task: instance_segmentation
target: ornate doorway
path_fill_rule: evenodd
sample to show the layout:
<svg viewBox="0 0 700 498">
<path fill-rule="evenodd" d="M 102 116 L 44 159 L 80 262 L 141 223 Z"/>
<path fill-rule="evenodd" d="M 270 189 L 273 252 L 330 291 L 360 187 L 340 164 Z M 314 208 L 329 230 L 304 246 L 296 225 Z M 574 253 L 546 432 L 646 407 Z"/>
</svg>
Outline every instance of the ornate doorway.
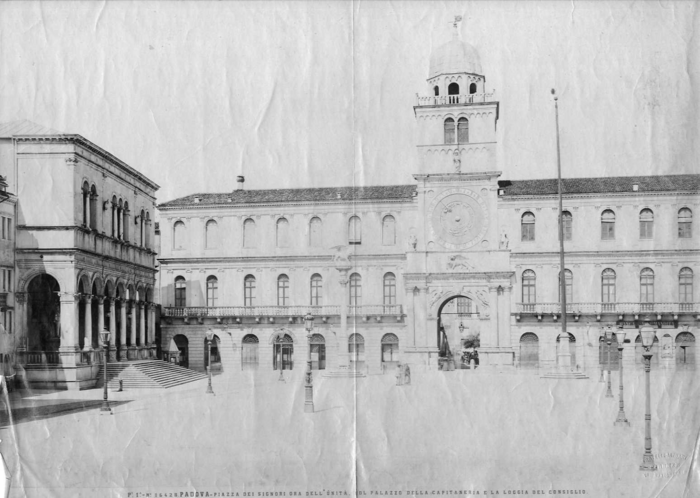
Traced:
<svg viewBox="0 0 700 498">
<path fill-rule="evenodd" d="M 274 370 L 293 370 L 293 339 L 288 334 L 284 334 L 284 336 L 278 336 L 274 344 L 273 367 Z"/>
</svg>

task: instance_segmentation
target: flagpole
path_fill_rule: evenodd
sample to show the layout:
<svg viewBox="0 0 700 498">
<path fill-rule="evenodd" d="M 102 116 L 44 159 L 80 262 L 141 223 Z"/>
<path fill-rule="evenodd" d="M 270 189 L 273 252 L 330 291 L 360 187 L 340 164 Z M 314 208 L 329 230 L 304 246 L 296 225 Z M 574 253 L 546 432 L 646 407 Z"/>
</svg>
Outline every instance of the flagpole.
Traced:
<svg viewBox="0 0 700 498">
<path fill-rule="evenodd" d="M 558 97 L 552 88 L 552 93 L 554 97 L 555 109 L 556 131 L 557 161 L 558 185 L 559 219 L 558 225 L 559 237 L 560 269 L 559 277 L 560 291 L 561 327 L 561 333 L 559 336 L 559 348 L 557 356 L 557 369 L 563 371 L 571 371 L 571 360 L 569 338 L 567 331 L 566 296 L 566 280 L 565 267 L 564 244 L 563 215 L 562 182 L 561 170 L 560 147 L 558 109 Z"/>
</svg>

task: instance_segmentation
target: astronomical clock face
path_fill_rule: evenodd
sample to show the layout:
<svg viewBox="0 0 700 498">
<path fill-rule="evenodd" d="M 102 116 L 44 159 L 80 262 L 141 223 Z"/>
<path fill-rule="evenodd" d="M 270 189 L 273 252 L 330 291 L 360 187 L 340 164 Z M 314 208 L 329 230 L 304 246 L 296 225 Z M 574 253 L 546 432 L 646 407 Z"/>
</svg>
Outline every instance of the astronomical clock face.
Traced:
<svg viewBox="0 0 700 498">
<path fill-rule="evenodd" d="M 486 233 L 488 225 L 488 210 L 485 202 L 478 194 L 468 189 L 453 188 L 442 192 L 431 202 L 429 209 L 431 216 L 431 226 L 435 242 L 447 248 L 452 250 L 469 248 L 481 241 Z"/>
</svg>

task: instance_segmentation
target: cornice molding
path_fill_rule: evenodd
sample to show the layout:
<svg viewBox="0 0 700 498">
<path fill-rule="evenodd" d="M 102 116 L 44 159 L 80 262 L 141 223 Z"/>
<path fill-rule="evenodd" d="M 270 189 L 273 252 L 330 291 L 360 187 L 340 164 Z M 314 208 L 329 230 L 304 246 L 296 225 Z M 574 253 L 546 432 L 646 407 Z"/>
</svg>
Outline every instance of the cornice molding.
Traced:
<svg viewBox="0 0 700 498">
<path fill-rule="evenodd" d="M 700 258 L 700 250 L 686 249 L 688 250 L 650 250 L 608 251 L 587 251 L 573 252 L 569 251 L 565 252 L 566 258 L 584 259 L 602 259 L 625 258 L 656 257 L 671 258 L 696 257 Z M 512 252 L 510 258 L 515 261 L 521 260 L 542 259 L 548 259 L 553 258 L 558 261 L 559 257 L 559 252 L 536 252 L 520 253 Z"/>
<path fill-rule="evenodd" d="M 415 197 L 403 199 L 365 200 L 357 200 L 352 202 L 327 200 L 323 201 L 290 201 L 255 203 L 228 203 L 228 202 L 212 204 L 197 204 L 193 202 L 183 206 L 169 206 L 157 205 L 156 208 L 160 211 L 182 211 L 226 208 L 231 209 L 235 208 L 252 210 L 258 208 L 278 208 L 282 206 L 286 209 L 293 206 L 343 206 L 370 205 L 374 204 L 378 205 L 385 204 L 415 204 Z"/>
</svg>

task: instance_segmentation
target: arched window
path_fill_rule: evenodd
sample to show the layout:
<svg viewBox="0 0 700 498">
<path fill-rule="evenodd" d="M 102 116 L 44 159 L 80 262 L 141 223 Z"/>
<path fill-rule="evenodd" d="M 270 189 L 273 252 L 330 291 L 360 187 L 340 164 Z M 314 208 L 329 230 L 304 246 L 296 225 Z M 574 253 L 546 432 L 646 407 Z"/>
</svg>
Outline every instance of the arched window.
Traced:
<svg viewBox="0 0 700 498">
<path fill-rule="evenodd" d="M 643 209 L 640 213 L 639 219 L 640 235 L 640 239 L 653 239 L 653 233 L 654 215 L 652 209 Z"/>
<path fill-rule="evenodd" d="M 564 237 L 564 241 L 568 241 L 572 240 L 572 219 L 573 221 L 572 214 L 568 211 L 562 211 L 562 225 Z"/>
<path fill-rule="evenodd" d="M 571 304 L 573 301 L 573 276 L 572 271 L 566 268 L 565 273 L 566 300 L 567 304 Z M 559 280 L 558 291 L 559 300 L 561 300 L 561 280 Z"/>
<path fill-rule="evenodd" d="M 530 270 L 525 270 L 522 275 L 522 301 L 525 310 L 534 311 L 534 306 L 536 302 L 536 275 L 534 271 Z"/>
<path fill-rule="evenodd" d="M 289 306 L 289 279 L 287 275 L 283 274 L 278 277 L 277 282 L 277 306 Z"/>
<path fill-rule="evenodd" d="M 249 218 L 244 221 L 243 230 L 243 243 L 245 248 L 254 248 L 256 245 L 256 225 L 253 219 Z"/>
<path fill-rule="evenodd" d="M 317 217 L 313 217 L 310 221 L 309 226 L 309 245 L 312 247 L 322 247 L 323 243 L 322 232 L 322 223 L 321 219 Z"/>
<path fill-rule="evenodd" d="M 476 83 L 471 83 L 469 89 L 469 93 L 473 95 L 474 94 L 477 92 L 477 87 Z"/>
<path fill-rule="evenodd" d="M 114 239 L 117 235 L 117 231 L 116 220 L 117 200 L 116 196 L 113 196 L 111 206 L 111 235 Z"/>
<path fill-rule="evenodd" d="M 531 332 L 527 332 L 520 337 L 520 360 L 519 364 L 521 368 L 535 368 L 539 367 L 539 339 L 537 335 Z"/>
<path fill-rule="evenodd" d="M 601 240 L 615 240 L 615 214 L 612 210 L 604 210 L 601 216 Z"/>
<path fill-rule="evenodd" d="M 688 208 L 681 208 L 678 213 L 678 238 L 692 238 L 692 211 Z"/>
<path fill-rule="evenodd" d="M 121 199 L 119 199 L 117 205 L 116 217 L 117 221 L 116 223 L 117 225 L 117 233 L 116 235 L 117 239 L 121 240 L 122 238 L 122 223 L 123 203 Z"/>
<path fill-rule="evenodd" d="M 253 334 L 246 334 L 242 340 L 242 370 L 255 370 L 258 368 L 259 360 L 258 353 L 259 339 Z"/>
<path fill-rule="evenodd" d="M 455 143 L 455 122 L 453 118 L 447 118 L 444 122 L 444 144 L 451 144 Z"/>
<path fill-rule="evenodd" d="M 313 274 L 310 280 L 310 304 L 313 306 L 321 306 L 323 303 L 323 284 L 321 275 L 317 274 Z"/>
<path fill-rule="evenodd" d="M 349 306 L 361 306 L 362 302 L 362 294 L 361 279 L 360 274 L 354 273 L 350 276 L 349 283 L 350 287 L 349 298 Z"/>
<path fill-rule="evenodd" d="M 244 280 L 244 307 L 251 307 L 255 305 L 255 301 L 256 281 L 255 277 L 251 275 L 247 275 Z"/>
<path fill-rule="evenodd" d="M 216 307 L 218 300 L 218 279 L 214 276 L 209 276 L 206 281 L 207 285 L 206 297 L 207 299 L 207 307 Z"/>
<path fill-rule="evenodd" d="M 616 274 L 614 270 L 607 268 L 601 273 L 601 299 L 603 311 L 614 311 L 614 304 L 616 301 Z"/>
<path fill-rule="evenodd" d="M 143 210 L 142 209 L 139 218 L 139 224 L 140 236 L 139 238 L 140 246 L 144 248 L 145 242 L 145 211 Z M 173 238 L 174 243 L 173 247 L 176 248 L 178 247 L 175 244 L 175 238 Z M 183 224 L 183 229 L 184 227 L 184 222 Z"/>
<path fill-rule="evenodd" d="M 277 220 L 276 227 L 276 246 L 280 248 L 289 247 L 289 224 L 286 218 L 281 218 Z"/>
<path fill-rule="evenodd" d="M 218 247 L 218 223 L 214 220 L 209 220 L 205 226 L 205 248 L 210 249 Z"/>
<path fill-rule="evenodd" d="M 96 187 L 95 185 L 92 185 L 90 192 L 90 227 L 96 230 L 97 226 L 98 198 Z"/>
<path fill-rule="evenodd" d="M 459 86 L 457 83 L 454 82 L 449 84 L 448 89 L 448 100 L 450 104 L 460 103 L 459 102 L 459 95 L 460 91 Z"/>
<path fill-rule="evenodd" d="M 177 250 L 184 249 L 185 245 L 185 236 L 186 238 L 185 229 L 185 225 L 183 221 L 178 221 L 174 224 L 173 235 L 173 248 Z"/>
<path fill-rule="evenodd" d="M 435 96 L 439 96 L 439 88 L 437 85 L 433 87 L 434 95 Z"/>
<path fill-rule="evenodd" d="M 389 272 L 384 275 L 383 282 L 383 303 L 385 306 L 396 305 L 396 278 L 393 273 Z"/>
<path fill-rule="evenodd" d="M 183 276 L 176 277 L 174 282 L 175 292 L 175 307 L 186 307 L 186 281 Z"/>
<path fill-rule="evenodd" d="M 654 273 L 652 269 L 648 268 L 644 268 L 640 274 L 640 303 L 642 303 L 642 311 L 650 311 L 653 309 L 654 297 Z"/>
<path fill-rule="evenodd" d="M 399 362 L 399 339 L 394 333 L 386 333 L 381 340 L 382 364 L 383 372 L 395 369 Z"/>
<path fill-rule="evenodd" d="M 459 118 L 457 127 L 458 131 L 458 144 L 464 144 L 469 143 L 469 121 L 464 117 Z"/>
<path fill-rule="evenodd" d="M 521 241 L 535 241 L 535 215 L 528 211 L 523 214 L 521 218 Z"/>
<path fill-rule="evenodd" d="M 352 245 L 357 245 L 361 244 L 362 234 L 362 229 L 361 222 L 360 218 L 356 216 L 352 216 L 349 220 L 348 227 L 348 243 Z"/>
<path fill-rule="evenodd" d="M 693 311 L 692 307 L 693 299 L 693 272 L 691 268 L 685 267 L 680 270 L 679 275 L 679 300 L 681 308 L 680 311 Z"/>
<path fill-rule="evenodd" d="M 357 332 L 350 335 L 348 342 L 348 351 L 350 355 L 350 369 L 356 371 L 360 371 L 364 369 L 365 361 L 365 342 L 363 336 Z"/>
<path fill-rule="evenodd" d="M 395 219 L 392 215 L 388 215 L 383 218 L 382 227 L 382 241 L 383 245 L 388 246 L 392 246 L 396 244 L 396 234 Z"/>
<path fill-rule="evenodd" d="M 84 182 L 82 189 L 83 208 L 82 215 L 82 222 L 83 226 L 89 226 L 90 218 L 90 188 L 88 183 Z"/>
<path fill-rule="evenodd" d="M 129 216 L 130 214 L 128 202 L 125 201 L 123 211 L 123 222 L 122 224 L 123 240 L 129 242 Z"/>
<path fill-rule="evenodd" d="M 152 247 L 151 242 L 151 229 L 150 231 L 151 223 L 150 212 L 145 212 L 144 228 L 145 246 L 146 248 L 150 248 Z"/>
</svg>

